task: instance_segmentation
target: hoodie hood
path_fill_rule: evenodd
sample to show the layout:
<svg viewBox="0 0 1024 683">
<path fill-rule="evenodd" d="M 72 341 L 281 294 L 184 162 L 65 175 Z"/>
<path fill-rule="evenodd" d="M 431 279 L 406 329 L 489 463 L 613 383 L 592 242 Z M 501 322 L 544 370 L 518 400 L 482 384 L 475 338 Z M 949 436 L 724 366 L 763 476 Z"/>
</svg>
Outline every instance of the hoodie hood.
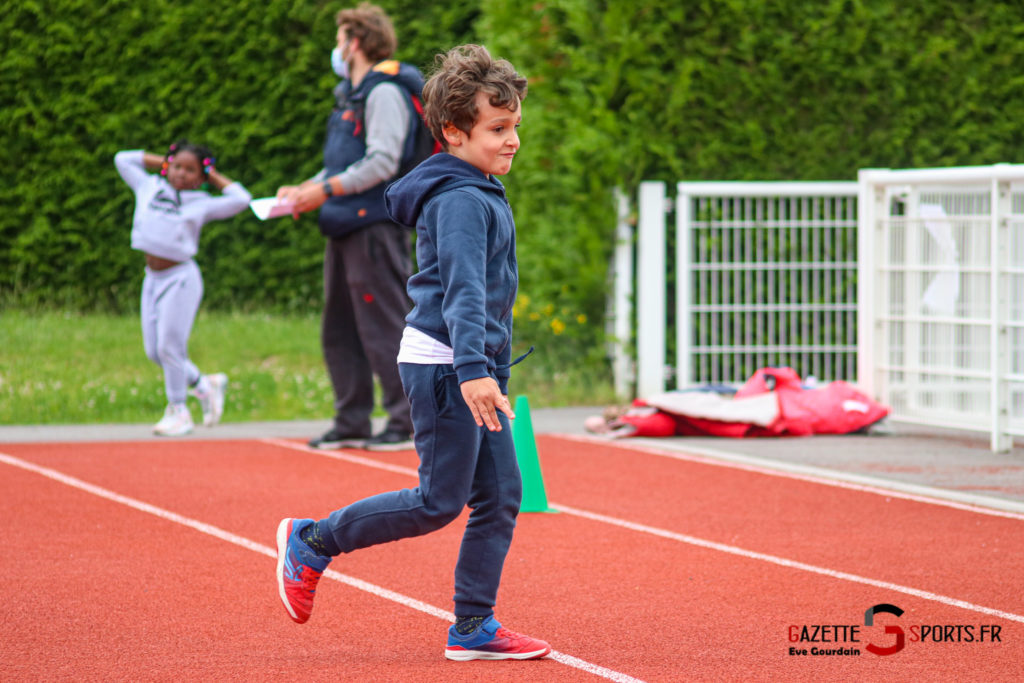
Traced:
<svg viewBox="0 0 1024 683">
<path fill-rule="evenodd" d="M 420 164 L 407 175 L 391 184 L 385 192 L 385 201 L 387 212 L 394 221 L 411 228 L 415 228 L 424 206 L 431 197 L 441 192 L 465 186 L 473 186 L 487 192 L 493 192 L 505 200 L 505 191 L 501 182 L 492 176 L 486 176 L 477 168 L 453 155 L 441 152 L 432 156 Z"/>
</svg>

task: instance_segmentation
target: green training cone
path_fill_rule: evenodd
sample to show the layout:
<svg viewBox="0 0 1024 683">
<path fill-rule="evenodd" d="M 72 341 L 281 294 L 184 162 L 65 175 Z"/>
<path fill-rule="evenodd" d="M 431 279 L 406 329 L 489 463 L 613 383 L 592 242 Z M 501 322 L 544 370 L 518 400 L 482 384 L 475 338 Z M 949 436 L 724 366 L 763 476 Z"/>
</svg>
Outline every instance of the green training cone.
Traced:
<svg viewBox="0 0 1024 683">
<path fill-rule="evenodd" d="M 528 400 L 524 394 L 516 398 L 514 408 L 515 418 L 512 425 L 513 440 L 523 483 L 523 496 L 520 512 L 558 512 L 548 505 L 533 429 Z"/>
</svg>

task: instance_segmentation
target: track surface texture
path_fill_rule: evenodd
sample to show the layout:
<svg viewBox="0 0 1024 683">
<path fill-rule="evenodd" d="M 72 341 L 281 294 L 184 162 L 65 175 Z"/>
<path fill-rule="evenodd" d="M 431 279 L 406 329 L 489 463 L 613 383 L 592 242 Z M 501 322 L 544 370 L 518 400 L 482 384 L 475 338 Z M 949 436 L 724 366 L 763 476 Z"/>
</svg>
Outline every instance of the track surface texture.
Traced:
<svg viewBox="0 0 1024 683">
<path fill-rule="evenodd" d="M 539 434 L 536 438 L 548 500 L 557 513 L 521 513 L 495 612 L 506 627 L 548 640 L 556 652 L 542 661 L 450 663 L 442 657 L 452 600 L 452 572 L 466 516 L 433 534 L 339 556 L 322 580 L 311 620 L 302 626 L 290 622 L 276 596 L 274 533 L 281 517 L 320 517 L 357 498 L 415 484 L 416 453 L 312 452 L 297 438 L 12 442 L 0 444 L 0 575 L 4 617 L 0 627 L 0 681 L 121 680 L 481 681 L 1022 680 L 1024 676 L 1024 511 L 1014 510 L 1012 485 L 1001 491 L 1005 505 L 933 496 L 926 490 L 774 467 L 648 443 L 604 442 L 575 435 Z M 876 609 L 870 626 L 865 613 L 875 605 L 891 605 L 903 614 Z M 901 643 L 891 656 L 871 652 Z"/>
</svg>

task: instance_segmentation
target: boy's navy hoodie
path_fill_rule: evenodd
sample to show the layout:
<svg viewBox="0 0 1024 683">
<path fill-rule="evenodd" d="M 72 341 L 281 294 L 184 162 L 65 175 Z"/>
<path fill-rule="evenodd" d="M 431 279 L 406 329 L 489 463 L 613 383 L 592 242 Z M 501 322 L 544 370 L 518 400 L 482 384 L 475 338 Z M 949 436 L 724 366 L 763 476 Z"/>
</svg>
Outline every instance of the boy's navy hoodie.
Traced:
<svg viewBox="0 0 1024 683">
<path fill-rule="evenodd" d="M 407 324 L 454 349 L 454 367 L 460 382 L 495 374 L 502 392 L 507 394 L 512 327 L 512 310 L 518 287 L 514 220 L 501 182 L 466 162 L 448 153 L 435 154 L 388 187 L 385 194 L 386 209 L 394 221 L 416 229 L 418 272 L 409 279 L 407 290 L 415 306 L 406 318 Z"/>
</svg>

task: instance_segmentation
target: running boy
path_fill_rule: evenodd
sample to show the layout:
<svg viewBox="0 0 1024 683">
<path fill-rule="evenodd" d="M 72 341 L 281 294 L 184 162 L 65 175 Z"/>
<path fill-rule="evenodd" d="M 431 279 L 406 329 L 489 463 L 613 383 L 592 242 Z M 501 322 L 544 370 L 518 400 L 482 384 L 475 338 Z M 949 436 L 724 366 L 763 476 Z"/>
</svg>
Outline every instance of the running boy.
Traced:
<svg viewBox="0 0 1024 683">
<path fill-rule="evenodd" d="M 193 431 L 193 421 L 186 403 L 186 390 L 199 399 L 205 426 L 217 425 L 222 415 L 227 377 L 223 374 L 203 375 L 187 355 L 188 341 L 203 294 L 202 276 L 193 258 L 197 252 L 201 228 L 208 221 L 232 217 L 247 208 L 252 196 L 240 183 L 233 181 L 215 169 L 213 155 L 206 147 L 183 140 L 172 144 L 166 156 L 138 150 L 118 152 L 115 156 L 116 169 L 137 197 L 131 234 L 131 248 L 144 252 L 146 265 L 141 298 L 141 317 L 144 346 L 147 356 L 164 370 L 165 391 L 168 405 L 162 418 L 153 427 L 154 434 L 164 436 L 180 436 Z M 199 188 L 206 182 L 223 193 L 215 197 Z"/>
<path fill-rule="evenodd" d="M 386 190 L 387 210 L 398 223 L 416 227 L 419 272 L 410 278 L 407 288 L 415 306 L 408 316 L 398 359 L 403 387 L 410 401 L 416 451 L 420 459 L 418 487 L 376 495 L 341 508 L 322 520 L 284 518 L 277 530 L 279 594 L 292 620 L 303 624 L 310 616 L 317 582 L 334 556 L 364 547 L 433 532 L 457 518 L 467 504 L 471 509 L 455 571 L 455 624 L 449 628 L 445 656 L 451 660 L 540 658 L 552 651 L 548 643 L 504 629 L 492 614 L 503 566 L 511 541 L 523 491 L 509 421 L 514 416 L 506 395 L 509 376 L 512 311 L 518 285 L 514 220 L 498 175 L 507 174 L 520 144 L 517 132 L 528 82 L 505 60 L 494 60 L 484 47 L 467 44 L 437 57 L 438 68 L 423 89 L 426 123 L 446 151 L 432 156 Z"/>
</svg>

